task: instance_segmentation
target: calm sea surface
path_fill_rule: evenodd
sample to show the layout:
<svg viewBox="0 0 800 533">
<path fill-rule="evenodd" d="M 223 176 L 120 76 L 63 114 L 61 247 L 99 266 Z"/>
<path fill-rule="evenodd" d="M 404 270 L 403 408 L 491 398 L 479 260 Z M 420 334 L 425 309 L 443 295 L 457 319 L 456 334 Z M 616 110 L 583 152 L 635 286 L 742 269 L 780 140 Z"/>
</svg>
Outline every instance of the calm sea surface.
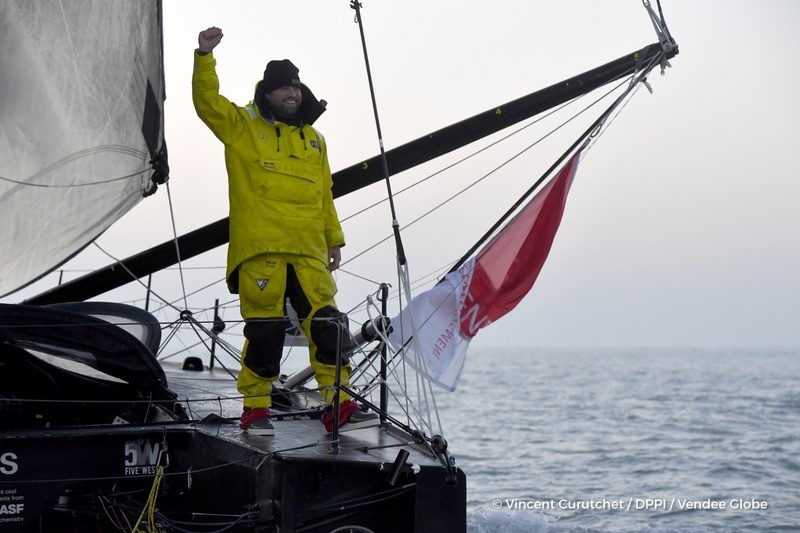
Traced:
<svg viewBox="0 0 800 533">
<path fill-rule="evenodd" d="M 639 532 L 800 531 L 800 349 L 711 350 L 673 349 L 527 349 L 504 350 L 472 349 L 458 391 L 436 395 L 447 440 L 458 465 L 466 471 L 468 480 L 468 525 L 470 532 Z"/>
</svg>

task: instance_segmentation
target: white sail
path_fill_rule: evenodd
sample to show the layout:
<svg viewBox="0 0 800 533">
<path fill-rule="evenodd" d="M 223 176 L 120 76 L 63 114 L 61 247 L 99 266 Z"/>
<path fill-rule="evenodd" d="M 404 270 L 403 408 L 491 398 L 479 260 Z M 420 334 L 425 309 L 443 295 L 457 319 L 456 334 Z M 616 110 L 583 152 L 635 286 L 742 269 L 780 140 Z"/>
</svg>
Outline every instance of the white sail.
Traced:
<svg viewBox="0 0 800 533">
<path fill-rule="evenodd" d="M 143 1 L 112 2 L 87 0 L 64 2 L 9 0 L 0 2 L 0 136 L 0 224 L 4 235 L 0 242 L 0 294 L 6 294 L 37 279 L 73 256 L 135 205 L 151 187 L 152 161 L 163 147 L 163 65 L 159 3 Z"/>
</svg>

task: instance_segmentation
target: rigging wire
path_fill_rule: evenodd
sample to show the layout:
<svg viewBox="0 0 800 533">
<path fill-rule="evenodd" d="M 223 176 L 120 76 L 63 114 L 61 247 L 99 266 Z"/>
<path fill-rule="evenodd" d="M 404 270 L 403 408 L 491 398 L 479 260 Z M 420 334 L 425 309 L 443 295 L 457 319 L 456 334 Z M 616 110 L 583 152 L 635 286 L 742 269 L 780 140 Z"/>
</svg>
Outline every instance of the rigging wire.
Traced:
<svg viewBox="0 0 800 533">
<path fill-rule="evenodd" d="M 372 76 L 362 18 L 361 15 L 361 3 L 357 0 L 351 0 L 350 7 L 355 10 L 355 20 L 359 28 L 364 59 L 374 116 L 380 151 L 382 167 L 392 219 L 392 227 L 396 244 L 398 262 L 401 266 L 406 264 L 406 259 L 400 234 L 400 228 L 396 213 L 384 145 Z"/>
<path fill-rule="evenodd" d="M 489 177 L 573 121 L 627 83 L 628 81 L 624 80 L 618 84 L 569 118 L 510 157 L 457 192 L 407 224 L 405 230 L 419 222 L 434 212 L 440 209 L 464 193 Z M 553 113 L 536 120 L 499 139 L 488 145 L 419 180 L 398 192 L 398 195 L 411 189 L 465 162 L 475 156 L 497 145 L 522 132 Z M 390 234 L 344 262 L 345 265 L 360 257 L 391 238 Z M 575 99 L 561 106 L 557 111 L 579 100 Z M 369 207 L 373 207 L 386 200 L 382 200 Z M 363 209 L 356 214 L 362 214 L 367 209 Z"/>
<path fill-rule="evenodd" d="M 511 138 L 551 116 L 584 97 L 586 95 L 582 95 L 570 102 L 566 102 L 547 113 L 535 119 L 519 128 L 452 163 L 420 179 L 416 182 L 409 185 L 395 193 L 396 197 L 439 175 L 494 147 Z M 374 208 L 387 201 L 387 199 L 383 198 L 342 219 L 343 223 Z"/>
<path fill-rule="evenodd" d="M 167 298 L 164 298 L 150 288 L 138 277 L 119 259 L 98 244 L 97 240 L 93 241 L 93 243 L 99 250 L 113 260 L 118 265 L 122 267 L 130 276 L 132 281 L 135 281 L 154 295 L 158 299 L 177 310 L 179 309 L 168 302 Z"/>
<path fill-rule="evenodd" d="M 165 183 L 167 191 L 168 202 L 170 214 L 170 218 L 172 227 L 179 275 L 184 304 L 184 310 L 188 311 L 188 302 L 186 294 L 186 290 L 183 271 L 177 230 L 175 222 L 175 215 L 170 186 L 170 180 L 167 179 Z"/>
<path fill-rule="evenodd" d="M 374 117 L 379 144 L 382 167 L 392 219 L 392 227 L 395 243 L 397 258 L 397 271 L 400 295 L 405 294 L 407 301 L 411 300 L 410 274 L 402 242 L 399 223 L 397 218 L 387 161 L 384 145 L 371 70 L 369 60 L 360 3 L 358 0 L 351 0 L 350 7 L 355 10 L 355 20 L 358 25 L 360 34 Z M 427 391 L 422 393 L 426 398 L 425 406 L 430 404 L 427 400 Z M 413 316 L 409 315 L 410 320 L 413 328 Z M 432 384 L 430 394 L 433 398 Z M 436 414 L 438 420 L 438 410 Z"/>
<path fill-rule="evenodd" d="M 595 122 L 590 125 L 585 131 L 551 166 L 491 227 L 454 265 L 448 272 L 448 274 L 455 271 L 465 263 L 476 251 L 492 237 L 495 233 L 517 210 L 529 197 L 535 193 L 546 179 L 555 172 L 569 156 L 575 152 L 586 139 L 596 136 L 607 120 L 614 112 L 629 96 L 638 84 L 646 82 L 646 75 L 665 54 L 654 56 L 651 62 L 641 68 L 632 75 L 630 83 L 628 87 Z"/>
<path fill-rule="evenodd" d="M 198 339 L 196 343 L 188 347 L 184 345 L 184 350 L 160 358 L 167 359 L 186 351 L 201 344 L 205 346 L 208 353 L 212 353 L 203 335 L 198 333 L 198 329 L 209 338 L 214 339 L 223 350 L 235 360 L 240 360 L 237 355 L 238 350 L 232 345 L 219 336 L 219 334 L 205 327 L 201 322 L 194 318 L 193 313 L 188 310 L 185 287 L 183 283 L 182 270 L 178 269 L 181 273 L 181 282 L 185 309 L 181 310 L 171 302 L 148 287 L 128 269 L 126 265 L 103 248 L 95 240 L 94 245 L 102 252 L 107 255 L 124 269 L 132 278 L 165 304 L 154 312 L 160 311 L 167 307 L 180 312 L 180 319 L 171 323 L 173 326 L 181 322 L 186 322 L 190 324 Z M 174 328 L 166 339 L 162 342 L 161 351 L 163 351 L 172 339 L 177 337 L 178 329 Z M 227 368 L 223 362 L 217 356 L 213 357 L 229 375 L 233 376 L 233 372 Z M 170 212 L 173 219 L 173 229 L 175 229 L 174 222 L 174 213 Z M 175 242 L 177 248 L 177 234 Z M 203 311 L 209 311 L 209 307 Z M 210 286 L 218 282 L 213 282 Z M 203 287 L 202 290 L 208 287 Z"/>
</svg>

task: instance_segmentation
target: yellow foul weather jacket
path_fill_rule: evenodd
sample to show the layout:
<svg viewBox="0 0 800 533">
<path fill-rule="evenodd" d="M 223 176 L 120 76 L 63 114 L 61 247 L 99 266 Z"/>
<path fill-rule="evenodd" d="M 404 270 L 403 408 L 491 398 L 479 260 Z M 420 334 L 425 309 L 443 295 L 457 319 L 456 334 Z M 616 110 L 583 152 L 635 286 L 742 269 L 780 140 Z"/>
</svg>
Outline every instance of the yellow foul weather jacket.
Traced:
<svg viewBox="0 0 800 533">
<path fill-rule="evenodd" d="M 324 137 L 310 125 L 294 126 L 264 118 L 254 103 L 240 107 L 219 94 L 219 82 L 212 53 L 202 55 L 195 53 L 192 87 L 193 102 L 198 115 L 224 145 L 229 186 L 230 232 L 226 276 L 229 282 L 236 280 L 235 272 L 243 261 L 263 253 L 290 253 L 315 258 L 327 265 L 329 248 L 345 245 L 345 240 L 332 198 L 332 180 Z"/>
</svg>

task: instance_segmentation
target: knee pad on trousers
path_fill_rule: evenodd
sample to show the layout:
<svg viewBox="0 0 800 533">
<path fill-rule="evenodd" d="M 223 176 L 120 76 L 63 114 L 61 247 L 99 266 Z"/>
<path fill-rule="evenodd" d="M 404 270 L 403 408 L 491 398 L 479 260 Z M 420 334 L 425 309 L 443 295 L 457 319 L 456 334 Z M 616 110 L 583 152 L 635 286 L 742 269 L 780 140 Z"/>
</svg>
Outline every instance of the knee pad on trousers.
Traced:
<svg viewBox="0 0 800 533">
<path fill-rule="evenodd" d="M 342 364 L 347 364 L 350 359 L 343 354 L 350 348 L 351 344 L 349 336 L 347 315 L 341 312 L 332 306 L 327 306 L 318 310 L 312 318 L 310 329 L 312 340 L 317 345 L 316 357 L 317 361 L 324 364 L 332 365 L 336 363 L 337 344 L 341 338 L 343 355 Z"/>
<path fill-rule="evenodd" d="M 258 376 L 271 378 L 280 374 L 280 363 L 282 355 L 286 324 L 285 320 L 265 320 L 249 321 L 244 328 L 244 334 L 247 339 L 247 348 L 243 360 L 244 365 Z"/>
</svg>

